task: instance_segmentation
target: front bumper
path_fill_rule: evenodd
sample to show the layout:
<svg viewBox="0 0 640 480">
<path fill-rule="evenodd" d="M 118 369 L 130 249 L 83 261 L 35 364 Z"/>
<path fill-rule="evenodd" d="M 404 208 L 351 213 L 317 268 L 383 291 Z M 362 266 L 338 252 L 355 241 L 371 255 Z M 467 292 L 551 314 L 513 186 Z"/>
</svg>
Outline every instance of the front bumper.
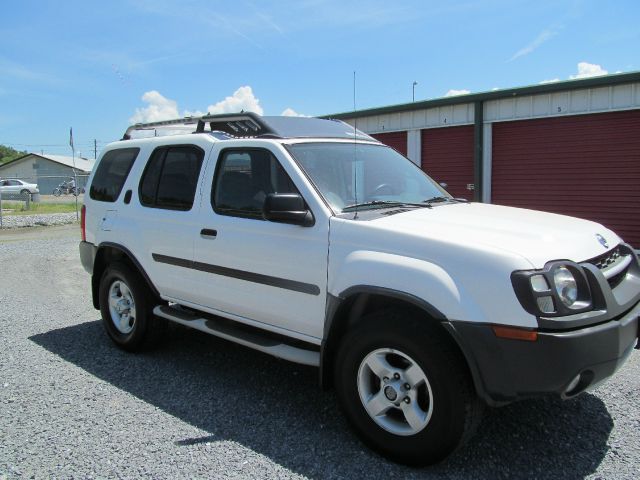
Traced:
<svg viewBox="0 0 640 480">
<path fill-rule="evenodd" d="M 528 341 L 497 338 L 490 325 L 465 322 L 450 322 L 448 328 L 458 341 L 468 361 L 478 393 L 489 405 L 497 405 L 524 398 L 553 393 L 568 398 L 594 386 L 611 376 L 628 358 L 638 342 L 639 328 L 640 302 L 618 318 L 596 325 L 569 331 L 539 331 L 537 341 Z M 577 385 L 574 379 L 580 376 Z"/>
</svg>

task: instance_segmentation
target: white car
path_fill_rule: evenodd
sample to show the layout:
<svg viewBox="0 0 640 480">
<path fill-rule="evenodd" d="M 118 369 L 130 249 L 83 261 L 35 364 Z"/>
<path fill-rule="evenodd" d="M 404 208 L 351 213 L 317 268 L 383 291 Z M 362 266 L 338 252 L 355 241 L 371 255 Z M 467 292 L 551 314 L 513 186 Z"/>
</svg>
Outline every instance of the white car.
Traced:
<svg viewBox="0 0 640 480">
<path fill-rule="evenodd" d="M 123 140 L 108 145 L 94 168 L 82 212 L 80 254 L 84 268 L 90 273 L 94 307 L 100 310 L 106 332 L 119 347 L 133 352 L 145 347 L 162 332 L 163 320 L 175 322 L 290 361 L 318 367 L 321 385 L 336 388 L 343 411 L 365 443 L 394 460 L 416 465 L 439 462 L 471 436 L 484 405 L 496 406 L 548 393 L 569 399 L 607 379 L 628 359 L 637 343 L 640 308 L 640 263 L 634 250 L 613 232 L 599 224 L 565 216 L 454 199 L 407 158 L 343 122 L 306 118 L 262 117 L 252 114 L 201 117 L 130 127 Z M 131 140 L 140 130 L 165 128 L 177 124 L 191 125 L 190 133 Z"/>
<path fill-rule="evenodd" d="M 28 183 L 22 180 L 16 179 L 0 179 L 0 192 L 3 194 L 18 194 L 23 195 L 40 193 L 39 192 L 37 184 Z"/>
</svg>

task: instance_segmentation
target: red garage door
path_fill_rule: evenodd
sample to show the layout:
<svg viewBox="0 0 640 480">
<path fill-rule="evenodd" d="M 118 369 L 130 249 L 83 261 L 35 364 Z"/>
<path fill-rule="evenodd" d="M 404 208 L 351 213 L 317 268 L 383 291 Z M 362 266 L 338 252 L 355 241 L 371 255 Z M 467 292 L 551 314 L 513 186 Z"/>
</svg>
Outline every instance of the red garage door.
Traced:
<svg viewBox="0 0 640 480">
<path fill-rule="evenodd" d="M 399 152 L 406 156 L 407 154 L 407 131 L 402 131 L 400 132 L 394 132 L 374 134 L 371 135 L 372 137 L 389 146 L 395 149 Z"/>
<path fill-rule="evenodd" d="M 473 200 L 473 191 L 468 190 L 467 185 L 474 183 L 473 159 L 473 148 L 474 126 L 459 126 L 421 130 L 422 158 L 422 169 L 439 183 L 443 182 L 447 184 L 449 193 L 455 196 Z"/>
<path fill-rule="evenodd" d="M 493 124 L 492 189 L 492 203 L 543 210 L 594 220 L 612 229 L 636 248 L 640 248 L 640 110 L 500 123 Z"/>
</svg>

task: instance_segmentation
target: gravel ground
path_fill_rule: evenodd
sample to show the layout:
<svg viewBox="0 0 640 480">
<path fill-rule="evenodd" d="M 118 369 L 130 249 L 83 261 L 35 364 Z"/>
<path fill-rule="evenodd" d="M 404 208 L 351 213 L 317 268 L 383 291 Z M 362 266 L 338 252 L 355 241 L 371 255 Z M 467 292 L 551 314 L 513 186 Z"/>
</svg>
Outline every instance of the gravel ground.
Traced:
<svg viewBox="0 0 640 480">
<path fill-rule="evenodd" d="M 2 215 L 2 225 L 3 229 L 41 226 L 64 225 L 76 222 L 78 217 L 74 211 L 69 213 L 44 214 L 26 215 Z"/>
<path fill-rule="evenodd" d="M 430 468 L 412 469 L 393 464 L 367 450 L 352 434 L 338 410 L 335 395 L 318 390 L 316 370 L 291 364 L 197 332 L 175 327 L 169 340 L 156 351 L 133 355 L 117 350 L 106 337 L 89 297 L 89 277 L 79 265 L 77 246 L 79 231 L 73 226 L 7 230 L 0 233 L 0 478 L 365 478 L 369 479 L 410 478 L 550 478 L 640 479 L 640 402 L 638 398 L 640 354 L 637 350 L 617 375 L 601 387 L 566 403 L 552 398 L 528 401 L 489 411 L 476 436 L 467 445 L 442 464 Z"/>
</svg>

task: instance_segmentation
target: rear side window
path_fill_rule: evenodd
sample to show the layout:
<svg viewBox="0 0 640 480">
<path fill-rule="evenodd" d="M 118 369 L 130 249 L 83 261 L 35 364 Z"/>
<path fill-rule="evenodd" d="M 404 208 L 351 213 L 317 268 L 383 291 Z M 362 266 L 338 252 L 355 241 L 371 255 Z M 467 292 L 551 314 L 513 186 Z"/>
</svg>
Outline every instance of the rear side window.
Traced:
<svg viewBox="0 0 640 480">
<path fill-rule="evenodd" d="M 204 154 L 203 150 L 195 146 L 173 146 L 158 148 L 153 152 L 144 172 L 140 183 L 139 194 L 141 204 L 148 207 L 187 211 L 192 208 Z"/>
<path fill-rule="evenodd" d="M 139 152 L 139 148 L 128 148 L 122 149 L 112 150 L 106 153 L 101 160 L 98 166 L 91 185 L 90 192 L 90 197 L 94 200 L 106 202 L 115 202 L 119 196 L 127 177 L 136 158 Z"/>
</svg>

